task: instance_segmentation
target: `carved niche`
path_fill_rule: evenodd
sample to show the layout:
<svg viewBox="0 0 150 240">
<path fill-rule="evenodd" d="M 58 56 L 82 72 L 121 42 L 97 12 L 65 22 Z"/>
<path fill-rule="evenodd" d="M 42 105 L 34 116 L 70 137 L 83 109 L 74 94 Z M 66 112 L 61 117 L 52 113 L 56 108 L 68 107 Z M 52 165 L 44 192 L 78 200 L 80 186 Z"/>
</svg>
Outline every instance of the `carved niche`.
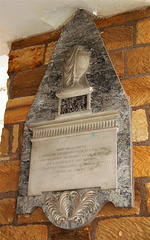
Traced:
<svg viewBox="0 0 150 240">
<path fill-rule="evenodd" d="M 77 111 L 80 106 L 80 110 L 84 110 L 91 111 L 91 108 L 90 103 L 91 97 L 90 93 L 92 92 L 92 88 L 90 87 L 86 77 L 86 70 L 88 69 L 90 57 L 90 52 L 85 51 L 84 47 L 83 46 L 75 45 L 67 55 L 65 58 L 63 67 L 62 90 L 55 95 L 59 98 L 58 111 L 58 115 L 65 113 Z M 75 104 L 76 101 L 77 103 L 79 98 L 81 100 L 79 104 Z M 71 108 L 68 107 L 71 105 Z"/>
</svg>

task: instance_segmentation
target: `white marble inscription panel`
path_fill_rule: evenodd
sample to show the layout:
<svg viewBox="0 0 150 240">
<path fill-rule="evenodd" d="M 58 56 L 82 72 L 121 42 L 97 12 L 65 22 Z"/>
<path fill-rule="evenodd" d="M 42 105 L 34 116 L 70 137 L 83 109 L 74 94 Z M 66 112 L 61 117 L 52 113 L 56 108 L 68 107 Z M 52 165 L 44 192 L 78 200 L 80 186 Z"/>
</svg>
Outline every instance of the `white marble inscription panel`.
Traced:
<svg viewBox="0 0 150 240">
<path fill-rule="evenodd" d="M 38 140 L 32 142 L 32 147 L 31 160 L 29 182 L 28 195 L 39 195 L 43 192 L 48 191 L 54 191 L 72 189 L 76 189 L 94 187 L 100 187 L 103 189 L 109 189 L 116 188 L 117 156 L 117 132 L 116 128 L 107 130 L 97 131 L 80 135 L 68 136 Z"/>
</svg>

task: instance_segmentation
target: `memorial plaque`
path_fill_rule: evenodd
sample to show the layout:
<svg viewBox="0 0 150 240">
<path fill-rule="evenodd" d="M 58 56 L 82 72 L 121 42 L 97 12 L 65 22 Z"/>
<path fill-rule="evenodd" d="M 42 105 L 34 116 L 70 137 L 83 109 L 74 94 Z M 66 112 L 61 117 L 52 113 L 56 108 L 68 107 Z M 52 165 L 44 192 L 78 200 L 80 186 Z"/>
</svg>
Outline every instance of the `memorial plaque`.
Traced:
<svg viewBox="0 0 150 240">
<path fill-rule="evenodd" d="M 117 113 L 111 114 L 106 113 L 105 119 L 110 118 L 109 120 L 100 120 L 105 117 L 100 114 L 95 114 L 90 118 L 68 122 L 58 123 L 55 121 L 48 127 L 44 128 L 44 122 L 39 131 L 39 125 L 34 124 L 34 127 L 31 127 L 34 133 L 32 141 L 32 147 L 30 171 L 29 182 L 28 195 L 40 195 L 44 192 L 53 191 L 84 188 L 97 187 L 101 187 L 101 189 L 107 189 L 116 188 L 117 153 L 117 125 L 116 127 L 117 120 L 113 117 L 117 117 Z M 50 131 L 56 132 L 50 135 Z M 37 137 L 41 134 L 43 137 Z"/>
<path fill-rule="evenodd" d="M 106 202 L 111 202 L 117 207 L 133 207 L 132 180 L 132 163 L 130 111 L 130 106 L 120 82 L 113 67 L 95 24 L 91 19 L 93 17 L 84 11 L 80 10 L 66 26 L 62 32 L 30 110 L 25 123 L 23 141 L 20 171 L 19 186 L 17 204 L 17 214 L 30 214 L 35 207 L 41 207 L 48 218 L 52 223 L 61 228 L 68 229 L 74 229 L 83 226 L 91 221 Z"/>
</svg>

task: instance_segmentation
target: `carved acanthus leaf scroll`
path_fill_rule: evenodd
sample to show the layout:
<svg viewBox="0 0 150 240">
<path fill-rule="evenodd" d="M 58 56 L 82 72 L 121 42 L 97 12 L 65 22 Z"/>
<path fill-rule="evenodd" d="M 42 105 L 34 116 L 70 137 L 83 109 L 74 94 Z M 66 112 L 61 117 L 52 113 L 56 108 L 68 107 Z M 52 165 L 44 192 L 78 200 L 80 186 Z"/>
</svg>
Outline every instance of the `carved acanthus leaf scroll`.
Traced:
<svg viewBox="0 0 150 240">
<path fill-rule="evenodd" d="M 77 191 L 70 191 L 72 192 L 66 191 L 64 192 L 63 192 L 59 199 L 59 200 L 52 194 L 48 194 L 46 197 L 46 204 L 48 208 L 48 214 L 50 214 L 58 225 L 64 222 L 72 221 L 78 223 L 82 223 L 85 213 L 90 212 L 96 207 L 96 193 L 95 191 L 91 191 L 87 192 L 82 199 L 80 195 Z"/>
</svg>

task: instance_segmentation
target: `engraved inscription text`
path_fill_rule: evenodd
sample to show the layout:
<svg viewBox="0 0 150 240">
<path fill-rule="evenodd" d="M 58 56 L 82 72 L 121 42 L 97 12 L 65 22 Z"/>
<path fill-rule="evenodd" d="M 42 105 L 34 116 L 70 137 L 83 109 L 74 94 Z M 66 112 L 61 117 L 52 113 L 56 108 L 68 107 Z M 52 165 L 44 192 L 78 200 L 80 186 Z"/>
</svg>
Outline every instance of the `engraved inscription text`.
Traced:
<svg viewBox="0 0 150 240">
<path fill-rule="evenodd" d="M 89 187 L 99 187 L 108 189 L 116 187 L 116 129 L 110 129 L 112 130 L 100 132 L 89 133 L 79 136 L 67 136 L 69 137 L 51 139 L 33 142 L 31 159 L 32 159 L 31 163 L 29 183 L 29 195 L 36 195 L 40 194 L 45 191 L 53 191 L 60 190 L 75 189 Z"/>
</svg>

